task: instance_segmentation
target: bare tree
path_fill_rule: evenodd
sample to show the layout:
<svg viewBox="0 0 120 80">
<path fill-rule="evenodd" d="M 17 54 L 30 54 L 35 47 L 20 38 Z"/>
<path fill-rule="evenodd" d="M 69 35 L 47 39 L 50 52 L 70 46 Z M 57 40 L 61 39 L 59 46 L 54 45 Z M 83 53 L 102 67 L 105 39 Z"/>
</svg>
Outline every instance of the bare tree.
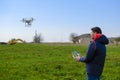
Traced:
<svg viewBox="0 0 120 80">
<path fill-rule="evenodd" d="M 76 43 L 75 39 L 78 35 L 75 33 L 71 33 L 70 36 L 70 41 L 73 41 L 71 42 Z"/>
<path fill-rule="evenodd" d="M 33 42 L 36 43 L 41 43 L 43 40 L 43 38 L 41 34 L 40 33 L 38 34 L 36 30 L 35 33 L 35 34 L 33 38 Z"/>
</svg>

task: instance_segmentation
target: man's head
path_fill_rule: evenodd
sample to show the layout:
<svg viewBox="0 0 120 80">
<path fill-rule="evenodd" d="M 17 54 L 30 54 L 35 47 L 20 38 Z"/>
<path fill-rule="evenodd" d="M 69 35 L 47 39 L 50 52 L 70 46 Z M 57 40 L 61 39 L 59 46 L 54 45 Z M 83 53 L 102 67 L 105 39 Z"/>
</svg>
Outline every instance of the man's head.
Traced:
<svg viewBox="0 0 120 80">
<path fill-rule="evenodd" d="M 98 34 L 102 34 L 102 30 L 98 27 L 95 27 L 91 28 L 92 33 L 91 31 L 91 36 L 93 39 L 95 35 Z"/>
</svg>

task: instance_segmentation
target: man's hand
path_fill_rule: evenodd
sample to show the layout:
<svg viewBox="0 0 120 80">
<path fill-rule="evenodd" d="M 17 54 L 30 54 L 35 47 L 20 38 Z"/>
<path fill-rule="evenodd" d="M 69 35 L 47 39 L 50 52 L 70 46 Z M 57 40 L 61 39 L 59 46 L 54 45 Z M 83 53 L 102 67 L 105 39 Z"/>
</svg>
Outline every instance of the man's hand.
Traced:
<svg viewBox="0 0 120 80">
<path fill-rule="evenodd" d="M 80 61 L 80 56 L 76 56 L 75 60 L 76 58 L 76 61 Z"/>
</svg>

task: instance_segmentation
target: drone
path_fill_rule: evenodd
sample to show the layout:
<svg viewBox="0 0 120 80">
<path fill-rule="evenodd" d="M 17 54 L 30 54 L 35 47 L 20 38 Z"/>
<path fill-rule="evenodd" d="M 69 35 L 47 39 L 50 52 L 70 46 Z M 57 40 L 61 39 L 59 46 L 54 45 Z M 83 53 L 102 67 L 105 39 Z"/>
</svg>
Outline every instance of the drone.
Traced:
<svg viewBox="0 0 120 80">
<path fill-rule="evenodd" d="M 25 23 L 26 28 L 27 26 L 31 26 L 32 22 L 33 22 L 34 18 L 30 17 L 32 18 L 24 18 L 21 20 L 24 24 Z"/>
</svg>

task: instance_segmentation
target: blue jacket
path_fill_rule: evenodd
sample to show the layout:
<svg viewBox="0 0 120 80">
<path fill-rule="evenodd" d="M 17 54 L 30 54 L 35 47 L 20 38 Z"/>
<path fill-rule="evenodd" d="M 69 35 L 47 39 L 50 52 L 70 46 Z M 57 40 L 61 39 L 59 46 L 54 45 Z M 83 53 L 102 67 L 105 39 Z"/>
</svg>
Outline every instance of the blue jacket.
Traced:
<svg viewBox="0 0 120 80">
<path fill-rule="evenodd" d="M 82 57 L 81 56 L 80 61 L 86 63 L 86 70 L 88 74 L 91 74 L 96 76 L 100 76 L 102 73 L 104 65 L 106 54 L 106 48 L 105 44 L 108 44 L 109 42 L 109 41 L 106 36 L 102 35 L 100 38 L 95 41 L 92 41 L 90 44 L 87 52 L 86 57 Z"/>
</svg>

